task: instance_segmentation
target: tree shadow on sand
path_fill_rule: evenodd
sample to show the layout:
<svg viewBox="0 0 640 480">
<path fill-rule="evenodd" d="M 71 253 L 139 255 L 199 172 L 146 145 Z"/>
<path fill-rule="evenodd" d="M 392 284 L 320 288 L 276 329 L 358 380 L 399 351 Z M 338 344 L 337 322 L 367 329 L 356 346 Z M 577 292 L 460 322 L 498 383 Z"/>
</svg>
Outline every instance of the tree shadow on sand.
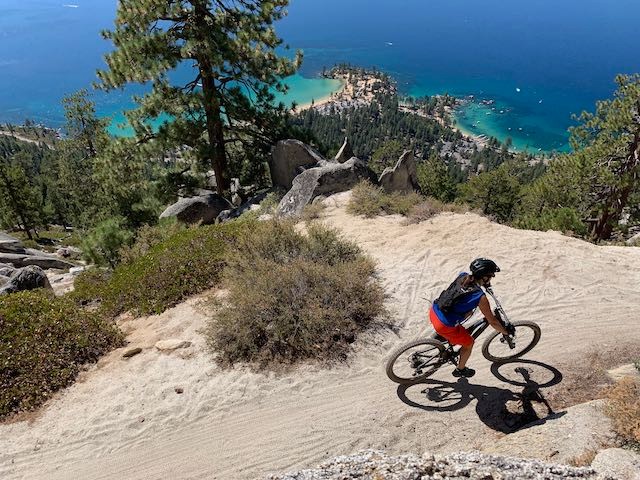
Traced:
<svg viewBox="0 0 640 480">
<path fill-rule="evenodd" d="M 476 399 L 476 411 L 482 422 L 492 429 L 505 433 L 512 433 L 535 422 L 538 424 L 562 416 L 565 412 L 555 413 L 542 394 L 542 389 L 556 385 L 562 381 L 563 375 L 554 367 L 534 360 L 516 360 L 511 362 L 492 365 L 491 371 L 496 378 L 514 387 L 510 388 L 502 388 L 470 383 L 468 379 L 463 378 L 450 382 L 432 379 L 428 379 L 408 385 L 399 386 L 397 392 L 399 398 L 407 405 L 424 410 L 448 412 L 462 409 Z"/>
</svg>

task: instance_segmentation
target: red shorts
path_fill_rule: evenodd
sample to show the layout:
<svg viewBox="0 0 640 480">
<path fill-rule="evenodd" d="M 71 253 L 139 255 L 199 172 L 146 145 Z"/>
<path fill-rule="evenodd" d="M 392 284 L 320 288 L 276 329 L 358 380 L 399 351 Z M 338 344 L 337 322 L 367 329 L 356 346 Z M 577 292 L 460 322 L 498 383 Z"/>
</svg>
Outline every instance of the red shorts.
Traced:
<svg viewBox="0 0 640 480">
<path fill-rule="evenodd" d="M 460 325 L 453 327 L 448 326 L 442 323 L 432 306 L 429 312 L 430 320 L 437 333 L 449 341 L 453 345 L 470 346 L 474 344 L 474 340 L 465 328 Z"/>
</svg>

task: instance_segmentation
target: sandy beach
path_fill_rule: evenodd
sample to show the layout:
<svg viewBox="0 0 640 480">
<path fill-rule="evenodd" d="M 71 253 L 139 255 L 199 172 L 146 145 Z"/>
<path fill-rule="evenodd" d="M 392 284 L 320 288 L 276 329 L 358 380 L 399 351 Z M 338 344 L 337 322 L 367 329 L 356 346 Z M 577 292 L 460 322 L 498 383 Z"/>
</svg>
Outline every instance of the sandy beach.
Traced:
<svg viewBox="0 0 640 480">
<path fill-rule="evenodd" d="M 313 102 L 309 102 L 301 104 L 296 107 L 295 111 L 300 112 L 312 107 L 319 107 L 328 104 L 336 99 L 336 98 L 341 96 L 345 91 L 346 83 L 343 79 L 339 79 L 341 83 L 341 86 L 333 92 L 328 95 L 321 97 L 317 99 L 313 99 Z"/>
<path fill-rule="evenodd" d="M 395 328 L 358 338 L 350 361 L 328 368 L 311 364 L 280 373 L 254 373 L 241 365 L 226 371 L 214 365 L 201 332 L 210 315 L 204 294 L 156 316 L 122 319 L 121 326 L 128 335 L 128 348 L 141 347 L 143 353 L 123 360 L 123 349 L 116 350 L 88 368 L 73 386 L 59 393 L 27 421 L 0 424 L 0 478 L 8 479 L 254 479 L 266 474 L 315 465 L 323 459 L 372 447 L 386 450 L 391 454 L 480 450 L 505 435 L 493 427 L 489 412 L 501 406 L 485 403 L 482 391 L 496 399 L 520 389 L 495 377 L 477 348 L 469 363 L 478 373 L 469 383 L 471 397 L 460 407 L 433 403 L 419 387 L 402 391 L 385 376 L 384 365 L 388 353 L 400 344 L 430 332 L 425 318 L 429 303 L 472 258 L 481 255 L 496 259 L 502 270 L 494 282 L 494 289 L 512 318 L 532 320 L 542 326 L 542 342 L 526 357 L 537 364 L 525 364 L 534 380 L 542 382 L 552 368 L 569 375 L 577 362 L 598 347 L 616 349 L 640 343 L 640 298 L 636 289 L 640 281 L 640 248 L 598 246 L 557 233 L 516 230 L 473 214 L 442 214 L 421 224 L 405 225 L 401 217 L 391 216 L 365 219 L 346 214 L 347 193 L 328 198 L 322 220 L 356 242 L 377 262 Z M 161 339 L 178 339 L 193 342 L 190 347 L 167 353 L 153 347 Z M 434 375 L 431 386 L 450 390 L 455 384 L 448 368 Z M 544 389 L 545 396 L 563 384 Z"/>
</svg>

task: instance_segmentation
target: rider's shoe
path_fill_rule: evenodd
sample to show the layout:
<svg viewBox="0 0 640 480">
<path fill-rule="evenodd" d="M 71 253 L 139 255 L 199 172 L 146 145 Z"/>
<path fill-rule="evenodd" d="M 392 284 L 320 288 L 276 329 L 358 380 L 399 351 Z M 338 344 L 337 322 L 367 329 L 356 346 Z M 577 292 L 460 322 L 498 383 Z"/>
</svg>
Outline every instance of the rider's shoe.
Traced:
<svg viewBox="0 0 640 480">
<path fill-rule="evenodd" d="M 457 368 L 456 367 L 452 373 L 453 377 L 460 377 L 469 378 L 474 376 L 476 372 L 474 371 L 476 370 L 466 367 L 462 369 Z"/>
</svg>

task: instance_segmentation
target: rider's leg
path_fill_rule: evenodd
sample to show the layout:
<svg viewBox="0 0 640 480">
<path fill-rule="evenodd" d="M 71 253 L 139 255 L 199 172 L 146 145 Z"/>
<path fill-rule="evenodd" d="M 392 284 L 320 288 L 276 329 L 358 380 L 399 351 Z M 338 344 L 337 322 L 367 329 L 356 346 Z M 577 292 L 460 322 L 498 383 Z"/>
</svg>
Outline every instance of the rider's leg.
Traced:
<svg viewBox="0 0 640 480">
<path fill-rule="evenodd" d="M 467 378 L 471 377 L 475 374 L 475 370 L 466 367 L 466 363 L 470 356 L 474 345 L 474 340 L 468 332 L 468 331 L 461 326 L 458 326 L 458 331 L 456 337 L 456 343 L 461 345 L 460 355 L 457 367 L 456 367 L 452 373 L 456 377 L 465 377 Z"/>
<path fill-rule="evenodd" d="M 462 346 L 460 350 L 460 354 L 457 368 L 461 370 L 465 368 L 467 360 L 468 360 L 472 352 L 473 346 L 473 340 L 470 345 Z"/>
</svg>

